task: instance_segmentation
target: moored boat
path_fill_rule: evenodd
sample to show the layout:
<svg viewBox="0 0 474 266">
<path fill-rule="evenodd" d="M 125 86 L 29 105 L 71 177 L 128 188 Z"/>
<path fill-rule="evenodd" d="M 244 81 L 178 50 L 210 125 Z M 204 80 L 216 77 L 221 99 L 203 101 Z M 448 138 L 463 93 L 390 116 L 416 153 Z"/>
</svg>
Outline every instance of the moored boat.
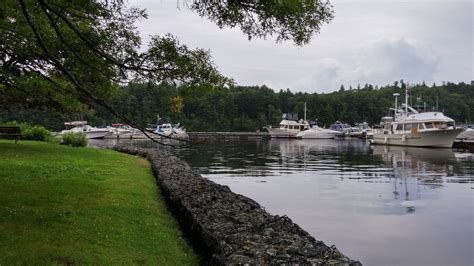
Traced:
<svg viewBox="0 0 474 266">
<path fill-rule="evenodd" d="M 67 129 L 60 132 L 59 135 L 63 135 L 67 133 L 81 133 L 85 134 L 86 138 L 89 139 L 100 139 L 112 134 L 107 128 L 99 128 L 93 127 L 87 124 L 87 121 L 72 121 L 70 122 L 66 122 L 64 123 Z"/>
<path fill-rule="evenodd" d="M 457 135 L 459 135 L 464 129 L 456 127 L 454 120 L 446 116 L 441 112 L 426 112 L 420 113 L 408 105 L 408 93 L 406 90 L 405 104 L 403 105 L 404 109 L 400 108 L 395 104 L 395 114 L 393 122 L 386 121 L 383 128 L 374 134 L 372 143 L 376 144 L 421 147 L 451 148 Z"/>
<path fill-rule="evenodd" d="M 302 119 L 298 120 L 298 115 L 295 113 L 284 113 L 282 117 L 282 121 L 280 123 L 278 128 L 267 127 L 267 129 L 270 134 L 272 138 L 295 138 L 299 132 L 310 129 L 308 122 Z"/>
<path fill-rule="evenodd" d="M 185 129 L 182 126 L 181 128 L 179 123 L 175 125 L 174 126 L 169 123 L 165 123 L 161 124 L 158 124 L 154 133 L 159 134 L 157 135 L 168 137 L 174 139 L 184 140 L 189 139 L 189 135 L 187 134 Z"/>
<path fill-rule="evenodd" d="M 335 135 L 339 137 L 344 137 L 350 132 L 350 128 L 351 128 L 349 124 L 340 122 L 341 121 L 336 121 L 335 123 L 331 124 L 329 129 L 337 132 L 339 132 Z"/>
<path fill-rule="evenodd" d="M 310 128 L 306 130 L 300 131 L 296 136 L 296 138 L 305 139 L 332 139 L 340 132 L 324 128 L 322 128 L 316 125 L 315 125 Z"/>
<path fill-rule="evenodd" d="M 474 129 L 467 127 L 465 131 L 461 133 L 456 137 L 456 141 L 469 142 L 470 142 L 474 143 Z"/>
<path fill-rule="evenodd" d="M 110 124 L 112 125 L 106 128 L 112 133 L 111 136 L 117 138 L 132 138 L 135 136 L 139 135 L 141 132 L 137 129 L 125 124 L 119 123 L 113 123 L 115 124 Z"/>
</svg>

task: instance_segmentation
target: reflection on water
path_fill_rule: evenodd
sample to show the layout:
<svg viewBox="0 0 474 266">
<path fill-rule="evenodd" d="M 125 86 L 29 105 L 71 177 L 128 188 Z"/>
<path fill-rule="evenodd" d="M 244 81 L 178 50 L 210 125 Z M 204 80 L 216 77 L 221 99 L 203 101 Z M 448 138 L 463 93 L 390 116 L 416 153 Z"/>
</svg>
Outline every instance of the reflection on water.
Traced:
<svg viewBox="0 0 474 266">
<path fill-rule="evenodd" d="M 201 145 L 183 146 L 170 150 L 186 161 L 204 176 L 220 184 L 228 185 L 233 191 L 253 198 L 273 214 L 287 215 L 318 239 L 325 241 L 329 245 L 334 244 L 344 253 L 369 265 L 474 265 L 474 166 L 472 153 L 456 153 L 449 149 L 435 149 L 386 146 L 371 146 L 360 140 L 258 140 L 209 141 Z M 154 143 L 146 141 L 126 142 L 126 145 L 157 147 Z M 103 145 L 107 142 L 97 142 Z"/>
</svg>

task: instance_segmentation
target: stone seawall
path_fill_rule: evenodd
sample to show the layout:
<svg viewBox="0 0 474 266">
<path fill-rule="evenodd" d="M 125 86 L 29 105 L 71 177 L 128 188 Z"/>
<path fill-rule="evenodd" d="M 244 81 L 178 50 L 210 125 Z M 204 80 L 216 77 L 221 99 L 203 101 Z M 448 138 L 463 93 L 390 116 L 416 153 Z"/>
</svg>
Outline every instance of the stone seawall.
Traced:
<svg viewBox="0 0 474 266">
<path fill-rule="evenodd" d="M 330 247 L 314 238 L 285 216 L 274 216 L 265 211 L 259 204 L 247 197 L 234 193 L 226 186 L 219 185 L 202 177 L 191 169 L 188 164 L 167 152 L 154 149 L 141 149 L 125 147 L 116 147 L 115 150 L 148 158 L 151 164 L 154 175 L 171 210 L 179 222 L 184 232 L 198 251 L 203 254 L 205 264 L 221 265 L 226 264 L 281 264 L 324 265 L 362 265 L 358 262 L 351 260 L 339 252 L 334 246 Z"/>
</svg>

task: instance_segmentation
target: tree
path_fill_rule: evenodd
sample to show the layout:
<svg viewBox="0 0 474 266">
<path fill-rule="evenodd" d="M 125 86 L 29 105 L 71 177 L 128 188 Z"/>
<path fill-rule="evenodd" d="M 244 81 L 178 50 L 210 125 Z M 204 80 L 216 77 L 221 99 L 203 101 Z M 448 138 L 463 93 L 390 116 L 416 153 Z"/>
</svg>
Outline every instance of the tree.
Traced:
<svg viewBox="0 0 474 266">
<path fill-rule="evenodd" d="M 86 113 L 96 106 L 104 108 L 131 125 L 143 128 L 115 110 L 108 101 L 119 85 L 134 81 L 157 83 L 166 82 L 172 84 L 194 86 L 224 86 L 232 83 L 232 80 L 222 76 L 212 62 L 209 52 L 201 49 L 190 49 L 173 36 L 153 36 L 146 49 L 142 49 L 142 43 L 135 26 L 135 21 L 146 18 L 145 10 L 126 7 L 122 0 L 71 1 L 67 0 L 3 0 L 0 10 L 0 106 L 9 107 L 46 108 L 64 112 L 77 112 Z M 292 40 L 298 45 L 308 43 L 314 33 L 318 33 L 322 24 L 331 21 L 333 14 L 330 3 L 317 0 L 309 1 L 248 1 L 191 1 L 189 7 L 202 16 L 214 21 L 221 27 L 232 27 L 239 26 L 250 38 L 255 37 L 276 36 L 277 41 Z"/>
<path fill-rule="evenodd" d="M 316 0 L 287 0 L 283 1 L 273 0 L 231 0 L 227 1 L 194 1 L 190 8 L 202 16 L 208 18 L 213 21 L 220 27 L 234 27 L 239 26 L 244 33 L 248 36 L 249 40 L 254 37 L 276 36 L 277 41 L 293 40 L 297 45 L 301 45 L 309 43 L 314 33 L 319 33 L 321 27 L 323 23 L 328 23 L 333 17 L 332 7 L 328 1 Z"/>
</svg>

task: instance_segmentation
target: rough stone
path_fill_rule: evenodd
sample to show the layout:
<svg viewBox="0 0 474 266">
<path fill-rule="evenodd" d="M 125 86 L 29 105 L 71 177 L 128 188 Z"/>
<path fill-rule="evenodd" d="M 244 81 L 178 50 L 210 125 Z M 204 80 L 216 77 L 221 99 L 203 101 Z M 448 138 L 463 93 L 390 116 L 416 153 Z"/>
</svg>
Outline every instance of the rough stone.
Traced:
<svg viewBox="0 0 474 266">
<path fill-rule="evenodd" d="M 151 164 L 153 172 L 166 200 L 185 233 L 198 252 L 202 253 L 206 264 L 227 265 L 283 264 L 292 265 L 361 265 L 360 263 L 345 256 L 334 247 L 330 247 L 317 240 L 286 216 L 272 215 L 266 211 L 254 200 L 232 192 L 227 186 L 222 186 L 204 178 L 192 170 L 189 165 L 168 152 L 155 149 L 151 149 L 124 147 L 115 147 L 116 151 L 147 157 Z"/>
</svg>

